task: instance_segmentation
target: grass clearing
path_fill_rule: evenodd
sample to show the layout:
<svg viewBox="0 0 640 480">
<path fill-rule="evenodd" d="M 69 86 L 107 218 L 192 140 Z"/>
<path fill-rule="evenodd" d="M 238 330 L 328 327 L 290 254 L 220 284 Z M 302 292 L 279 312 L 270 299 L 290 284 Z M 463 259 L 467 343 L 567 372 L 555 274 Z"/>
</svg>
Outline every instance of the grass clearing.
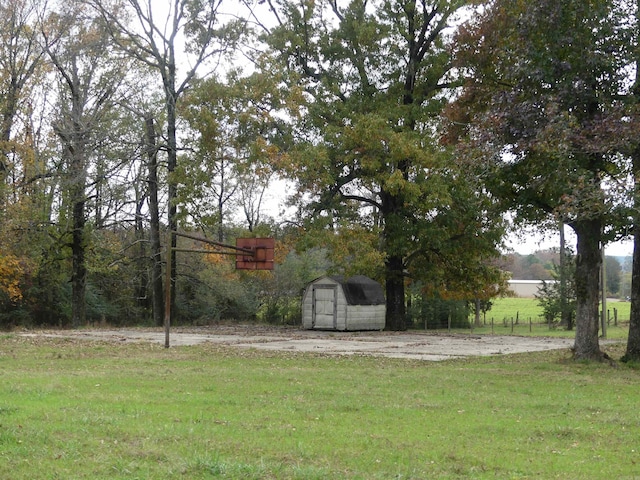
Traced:
<svg viewBox="0 0 640 480">
<path fill-rule="evenodd" d="M 640 455 L 637 387 L 640 371 L 631 367 L 569 362 L 567 351 L 449 361 L 437 363 L 354 356 L 341 357 L 248 351 L 205 345 L 166 349 L 154 344 L 123 344 L 16 337 L 8 334 L 0 339 L 0 479 L 133 479 L 137 478 L 234 479 L 401 479 L 624 478 L 640 474 Z M 616 359 L 622 355 L 623 346 L 611 346 L 608 353 Z"/>
</svg>

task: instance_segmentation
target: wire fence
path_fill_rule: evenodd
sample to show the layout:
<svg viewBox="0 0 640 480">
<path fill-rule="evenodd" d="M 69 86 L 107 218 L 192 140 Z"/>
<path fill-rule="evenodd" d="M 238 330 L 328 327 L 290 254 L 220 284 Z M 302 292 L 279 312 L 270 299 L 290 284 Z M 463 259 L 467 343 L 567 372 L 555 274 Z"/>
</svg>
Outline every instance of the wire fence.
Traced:
<svg viewBox="0 0 640 480">
<path fill-rule="evenodd" d="M 505 316 L 498 318 L 491 316 L 482 317 L 480 324 L 476 324 L 475 319 L 470 317 L 466 328 L 451 322 L 429 325 L 428 330 L 438 333 L 440 332 L 453 333 L 464 332 L 482 334 L 509 335 L 533 335 L 546 336 L 556 333 L 562 336 L 567 333 L 567 327 L 556 321 L 549 321 L 542 316 L 522 316 L 517 313 L 512 316 Z M 628 311 L 622 314 L 615 308 L 607 308 L 606 323 L 606 329 L 612 333 L 614 337 L 624 337 L 628 331 L 629 321 Z"/>
</svg>

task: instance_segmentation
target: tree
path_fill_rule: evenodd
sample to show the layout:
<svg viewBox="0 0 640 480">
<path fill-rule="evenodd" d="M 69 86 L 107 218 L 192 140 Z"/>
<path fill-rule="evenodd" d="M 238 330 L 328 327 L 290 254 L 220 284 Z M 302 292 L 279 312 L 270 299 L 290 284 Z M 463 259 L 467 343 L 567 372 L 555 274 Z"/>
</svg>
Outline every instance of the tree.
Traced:
<svg viewBox="0 0 640 480">
<path fill-rule="evenodd" d="M 153 0 L 85 0 L 99 12 L 109 29 L 114 42 L 132 57 L 144 63 L 161 77 L 166 113 L 166 145 L 168 176 L 168 227 L 172 232 L 178 228 L 177 203 L 178 184 L 174 174 L 178 164 L 177 104 L 205 62 L 211 60 L 215 61 L 231 51 L 241 33 L 244 21 L 231 21 L 224 24 L 221 20 L 221 0 L 192 1 L 188 0 L 172 0 L 163 12 Z M 172 234 L 170 256 L 168 261 L 172 283 L 171 307 L 175 307 L 175 285 L 177 269 L 175 248 L 177 239 Z M 178 51 L 180 39 L 184 41 L 185 52 Z M 131 18 L 129 14 L 133 15 L 134 25 L 127 23 L 127 19 Z M 178 64 L 178 56 L 184 56 L 185 62 Z M 186 70 L 180 75 L 181 68 Z"/>
<path fill-rule="evenodd" d="M 144 139 L 147 168 L 148 174 L 147 174 L 149 205 L 149 213 L 150 219 L 149 223 L 151 250 L 151 280 L 152 302 L 152 313 L 155 325 L 162 326 L 164 319 L 164 309 L 162 276 L 161 255 L 160 222 L 160 216 L 158 194 L 158 150 L 156 142 L 156 136 L 154 120 L 152 116 L 146 116 L 145 121 L 145 141 Z"/>
<path fill-rule="evenodd" d="M 576 297 L 574 281 L 575 275 L 575 258 L 570 251 L 566 251 L 564 261 L 559 264 L 554 264 L 552 275 L 554 282 L 544 282 L 538 294 L 535 295 L 539 304 L 543 309 L 544 315 L 546 320 L 551 323 L 560 319 L 561 323 L 566 321 L 567 329 L 571 331 L 576 310 Z M 567 280 L 563 284 L 561 281 L 563 277 Z"/>
<path fill-rule="evenodd" d="M 59 112 L 53 124 L 53 129 L 60 142 L 62 159 L 65 165 L 65 187 L 64 202 L 68 210 L 62 212 L 63 218 L 68 218 L 72 264 L 71 280 L 72 290 L 72 325 L 78 326 L 86 323 L 86 307 L 85 300 L 87 276 L 87 265 L 86 254 L 88 243 L 86 228 L 86 211 L 88 178 L 91 159 L 95 161 L 97 148 L 111 132 L 104 127 L 111 122 L 111 117 L 119 87 L 127 71 L 127 63 L 113 55 L 108 37 L 99 22 L 89 16 L 81 3 L 76 1 L 67 3 L 61 11 L 51 13 L 42 29 L 47 55 L 55 70 L 59 81 Z"/>
<path fill-rule="evenodd" d="M 452 0 L 443 2 L 411 1 L 352 2 L 343 7 L 335 1 L 268 3 L 278 26 L 272 29 L 262 25 L 267 32 L 264 38 L 275 58 L 274 63 L 284 66 L 287 74 L 284 80 L 292 90 L 301 87 L 307 100 L 294 114 L 301 117 L 297 130 L 295 146 L 287 151 L 287 161 L 278 165 L 296 181 L 301 196 L 310 195 L 309 211 L 323 228 L 336 231 L 340 223 L 353 222 L 379 235 L 378 247 L 384 259 L 383 274 L 387 303 L 387 329 L 405 330 L 405 284 L 408 274 L 439 281 L 438 274 L 443 272 L 451 278 L 468 267 L 481 262 L 481 257 L 496 254 L 494 217 L 490 212 L 491 203 L 455 163 L 448 150 L 439 143 L 438 119 L 449 91 L 455 85 L 451 68 L 447 32 L 465 1 Z M 464 250 L 464 262 L 456 260 Z"/>
<path fill-rule="evenodd" d="M 275 174 L 272 164 L 279 156 L 289 130 L 288 125 L 277 116 L 290 93 L 282 91 L 282 86 L 273 80 L 274 72 L 255 72 L 245 77 L 241 69 L 235 69 L 228 73 L 224 81 L 217 78 L 209 78 L 196 81 L 186 97 L 181 109 L 181 114 L 187 121 L 192 134 L 189 138 L 190 149 L 182 162 L 180 180 L 186 186 L 182 190 L 181 200 L 186 205 L 194 205 L 188 210 L 195 222 L 203 226 L 215 227 L 218 232 L 218 240 L 223 242 L 223 224 L 229 220 L 233 207 L 240 207 L 249 232 L 253 232 L 263 220 L 262 211 L 264 197 L 268 187 Z"/>
<path fill-rule="evenodd" d="M 34 27 L 38 12 L 39 2 L 35 0 L 5 0 L 0 3 L 0 159 L 0 211 L 4 205 L 4 184 L 10 168 L 10 157 L 19 151 L 12 139 L 14 124 L 19 111 L 19 106 L 25 95 L 24 90 L 42 65 L 42 60 L 43 51 L 38 42 L 38 32 Z"/>
<path fill-rule="evenodd" d="M 626 212 L 618 190 L 613 186 L 624 183 L 625 157 L 618 153 L 619 134 L 625 130 L 626 117 L 618 99 L 626 87 L 626 68 L 629 64 L 631 26 L 627 13 L 620 3 L 601 0 L 579 1 L 570 0 L 565 2 L 494 2 L 461 33 L 460 66 L 470 75 L 452 118 L 452 130 L 467 135 L 470 154 L 484 173 L 488 188 L 516 212 L 519 219 L 554 229 L 560 220 L 573 229 L 577 237 L 575 286 L 577 298 L 576 335 L 574 352 L 577 359 L 603 359 L 598 342 L 599 273 L 601 264 L 601 246 L 617 235 L 626 219 Z"/>
<path fill-rule="evenodd" d="M 632 231 L 634 239 L 634 246 L 632 262 L 631 287 L 631 300 L 630 323 L 626 350 L 623 361 L 640 361 L 640 142 L 636 136 L 636 144 L 632 146 L 630 154 L 632 162 L 633 189 L 632 193 L 633 197 Z M 640 105 L 640 51 L 636 47 L 634 60 L 635 79 L 629 95 L 630 108 L 637 118 Z M 636 22 L 640 24 L 640 3 L 636 0 L 635 4 Z M 640 34 L 636 35 L 635 41 L 637 45 L 640 40 Z"/>
</svg>

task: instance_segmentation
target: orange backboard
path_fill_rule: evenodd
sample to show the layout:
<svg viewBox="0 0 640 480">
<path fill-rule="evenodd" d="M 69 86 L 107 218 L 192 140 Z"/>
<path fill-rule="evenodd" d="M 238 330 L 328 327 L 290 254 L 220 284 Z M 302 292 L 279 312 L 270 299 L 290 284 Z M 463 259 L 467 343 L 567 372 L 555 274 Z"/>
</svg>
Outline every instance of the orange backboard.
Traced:
<svg viewBox="0 0 640 480">
<path fill-rule="evenodd" d="M 274 267 L 274 254 L 275 240 L 272 238 L 237 238 L 235 248 L 250 251 L 251 253 L 238 252 L 236 256 L 236 269 L 247 270 L 272 270 Z"/>
</svg>

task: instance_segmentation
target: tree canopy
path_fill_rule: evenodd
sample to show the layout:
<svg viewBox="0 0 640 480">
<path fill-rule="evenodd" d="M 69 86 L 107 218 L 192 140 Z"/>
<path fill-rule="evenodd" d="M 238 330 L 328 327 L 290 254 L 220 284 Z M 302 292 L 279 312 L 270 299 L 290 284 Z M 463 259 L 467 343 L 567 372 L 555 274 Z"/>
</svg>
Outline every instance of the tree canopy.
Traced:
<svg viewBox="0 0 640 480">
<path fill-rule="evenodd" d="M 458 64 L 469 72 L 469 79 L 452 113 L 452 132 L 464 131 L 470 148 L 467 152 L 484 171 L 486 186 L 523 220 L 539 223 L 564 221 L 577 235 L 577 258 L 575 282 L 577 305 L 575 356 L 579 358 L 598 358 L 601 354 L 598 344 L 598 297 L 601 260 L 600 248 L 622 231 L 626 231 L 628 218 L 628 157 L 624 153 L 638 128 L 624 105 L 624 92 L 628 90 L 628 69 L 631 64 L 634 24 L 631 12 L 625 2 L 594 1 L 495 2 L 460 34 Z"/>
<path fill-rule="evenodd" d="M 305 101 L 300 108 L 304 114 L 296 123 L 294 143 L 287 152 L 288 163 L 279 166 L 296 182 L 299 192 L 310 200 L 305 206 L 317 226 L 337 232 L 343 222 L 356 224 L 380 236 L 378 248 L 382 255 L 376 276 L 385 282 L 387 299 L 387 328 L 400 330 L 405 328 L 405 283 L 407 278 L 422 279 L 435 291 L 457 290 L 472 295 L 478 284 L 499 278 L 490 267 L 473 268 L 497 253 L 503 226 L 494 213 L 493 202 L 456 161 L 451 150 L 439 142 L 440 115 L 457 80 L 451 62 L 451 29 L 466 2 L 453 0 L 445 2 L 411 1 L 351 2 L 343 6 L 335 2 L 281 2 L 269 6 L 277 25 L 268 29 L 263 39 L 286 73 L 286 82 L 302 87 Z"/>
</svg>

